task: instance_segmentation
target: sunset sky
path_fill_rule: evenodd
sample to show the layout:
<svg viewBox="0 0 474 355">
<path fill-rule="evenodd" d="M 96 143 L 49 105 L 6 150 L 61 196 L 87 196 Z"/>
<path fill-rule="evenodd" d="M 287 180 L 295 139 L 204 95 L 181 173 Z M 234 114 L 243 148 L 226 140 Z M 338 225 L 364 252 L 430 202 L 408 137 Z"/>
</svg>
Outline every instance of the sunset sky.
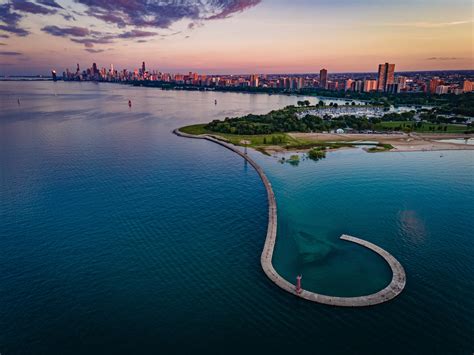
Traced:
<svg viewBox="0 0 474 355">
<path fill-rule="evenodd" d="M 397 65 L 396 70 L 473 69 L 474 28 L 472 0 L 466 0 L 243 0 L 42 0 L 0 0 L 0 75 L 33 74 L 48 74 L 53 67 L 59 72 L 78 63 L 84 68 L 95 62 L 100 66 L 133 69 L 145 60 L 148 68 L 167 72 L 246 73 L 300 73 L 317 72 L 323 66 L 331 72 L 375 71 L 378 63 L 389 61 Z"/>
</svg>

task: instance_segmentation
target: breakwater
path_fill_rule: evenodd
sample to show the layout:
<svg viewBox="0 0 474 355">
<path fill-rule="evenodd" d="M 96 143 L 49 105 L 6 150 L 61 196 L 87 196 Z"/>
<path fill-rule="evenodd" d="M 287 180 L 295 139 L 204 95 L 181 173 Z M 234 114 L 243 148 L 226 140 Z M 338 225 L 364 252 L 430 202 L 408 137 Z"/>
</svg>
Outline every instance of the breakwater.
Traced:
<svg viewBox="0 0 474 355">
<path fill-rule="evenodd" d="M 406 275 L 403 267 L 390 253 L 370 242 L 351 236 L 343 234 L 340 238 L 342 240 L 355 243 L 367 248 L 378 254 L 387 262 L 391 269 L 392 273 L 392 279 L 388 286 L 381 290 L 373 294 L 355 297 L 341 297 L 324 295 L 309 291 L 304 289 L 297 291 L 296 286 L 286 280 L 277 273 L 272 264 L 273 253 L 276 241 L 277 229 L 277 209 L 275 197 L 271 184 L 263 170 L 253 159 L 233 145 L 226 142 L 211 135 L 193 135 L 181 132 L 178 128 L 172 132 L 181 137 L 197 139 L 204 139 L 220 145 L 230 150 L 244 158 L 258 173 L 264 185 L 267 192 L 268 206 L 268 222 L 267 233 L 263 250 L 261 256 L 261 265 L 263 270 L 269 279 L 284 290 L 298 297 L 311 301 L 327 305 L 347 307 L 355 307 L 370 306 L 386 302 L 394 298 L 400 294 L 404 288 L 406 283 Z"/>
</svg>

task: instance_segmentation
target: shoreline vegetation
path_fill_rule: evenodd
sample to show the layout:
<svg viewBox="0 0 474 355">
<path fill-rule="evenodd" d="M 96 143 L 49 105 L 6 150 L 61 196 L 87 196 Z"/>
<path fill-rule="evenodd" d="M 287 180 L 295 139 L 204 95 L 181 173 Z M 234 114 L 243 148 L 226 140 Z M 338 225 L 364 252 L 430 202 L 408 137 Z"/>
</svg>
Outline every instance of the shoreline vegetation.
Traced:
<svg viewBox="0 0 474 355">
<path fill-rule="evenodd" d="M 474 145 L 467 144 L 469 138 L 474 138 L 474 126 L 466 119 L 455 116 L 449 117 L 438 114 L 434 109 L 429 110 L 423 109 L 398 112 L 386 111 L 377 106 L 352 104 L 339 106 L 335 103 L 326 106 L 323 101 L 313 106 L 307 101 L 298 101 L 298 106 L 289 106 L 261 115 L 249 114 L 245 116 L 214 120 L 206 124 L 198 124 L 179 128 L 182 132 L 193 135 L 208 135 L 220 140 L 239 146 L 248 146 L 267 155 L 289 152 L 306 152 L 309 159 L 318 160 L 324 158 L 326 151 L 359 146 L 365 146 L 365 150 L 370 153 L 397 151 L 424 151 L 447 150 L 474 149 Z M 445 139 L 460 139 L 460 143 L 439 141 Z"/>
</svg>

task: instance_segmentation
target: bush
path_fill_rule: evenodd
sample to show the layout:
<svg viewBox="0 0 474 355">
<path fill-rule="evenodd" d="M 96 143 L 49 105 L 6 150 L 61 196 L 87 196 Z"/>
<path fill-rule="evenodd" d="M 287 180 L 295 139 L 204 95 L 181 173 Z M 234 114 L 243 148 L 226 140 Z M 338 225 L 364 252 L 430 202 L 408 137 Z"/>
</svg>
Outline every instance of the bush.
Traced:
<svg viewBox="0 0 474 355">
<path fill-rule="evenodd" d="M 308 153 L 308 157 L 313 160 L 317 161 L 326 157 L 326 153 L 323 149 L 319 148 L 312 148 Z"/>
</svg>

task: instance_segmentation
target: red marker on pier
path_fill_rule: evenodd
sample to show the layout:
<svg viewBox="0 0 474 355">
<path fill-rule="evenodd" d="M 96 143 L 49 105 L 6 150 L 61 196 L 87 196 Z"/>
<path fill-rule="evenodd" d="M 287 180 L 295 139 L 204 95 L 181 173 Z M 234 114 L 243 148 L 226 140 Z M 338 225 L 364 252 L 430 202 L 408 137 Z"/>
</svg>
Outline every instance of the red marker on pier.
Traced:
<svg viewBox="0 0 474 355">
<path fill-rule="evenodd" d="M 301 283 L 302 276 L 300 275 L 298 275 L 296 279 L 297 279 L 296 288 L 295 290 L 297 294 L 300 294 L 302 292 Z"/>
</svg>

